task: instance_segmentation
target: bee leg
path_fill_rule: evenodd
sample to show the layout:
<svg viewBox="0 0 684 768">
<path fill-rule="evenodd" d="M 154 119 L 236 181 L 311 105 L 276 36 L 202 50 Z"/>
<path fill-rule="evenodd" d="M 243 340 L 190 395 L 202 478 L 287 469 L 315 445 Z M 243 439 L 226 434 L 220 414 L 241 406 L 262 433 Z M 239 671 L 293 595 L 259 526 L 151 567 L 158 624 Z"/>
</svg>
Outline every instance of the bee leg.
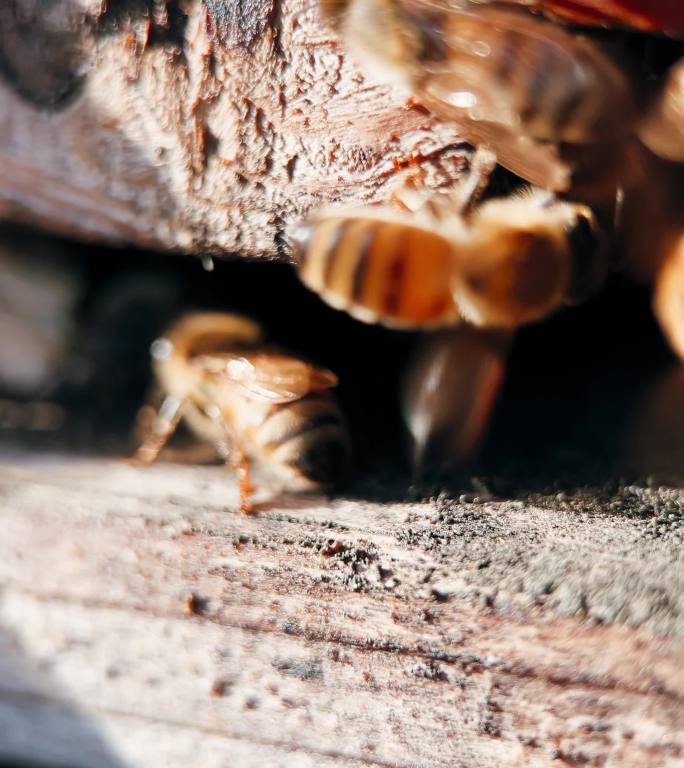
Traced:
<svg viewBox="0 0 684 768">
<path fill-rule="evenodd" d="M 479 146 L 474 151 L 470 161 L 470 167 L 467 179 L 459 185 L 443 193 L 436 193 L 424 188 L 418 176 L 409 177 L 400 188 L 393 191 L 389 198 L 389 203 L 405 212 L 412 213 L 426 211 L 432 219 L 440 220 L 453 217 L 454 213 L 468 219 L 475 211 L 497 165 L 497 155 L 485 146 Z"/>
<path fill-rule="evenodd" d="M 242 514 L 249 515 L 253 513 L 253 507 L 251 499 L 251 495 L 254 488 L 250 480 L 250 472 L 249 461 L 243 450 L 238 448 L 233 454 L 233 464 L 237 472 L 239 482 L 240 502 L 240 511 Z"/>
<path fill-rule="evenodd" d="M 483 331 L 465 325 L 456 329 L 428 334 L 421 346 L 406 376 L 403 397 L 404 418 L 413 440 L 413 463 L 417 474 L 423 469 L 452 470 L 469 462 L 475 457 L 485 436 L 504 377 L 507 353 L 513 334 L 506 331 Z"/>
<path fill-rule="evenodd" d="M 253 513 L 253 507 L 251 499 L 251 495 L 254 489 L 250 479 L 250 471 L 249 460 L 244 450 L 233 441 L 231 448 L 224 442 L 218 443 L 216 447 L 219 453 L 225 460 L 227 465 L 237 474 L 240 499 L 240 504 L 239 509 L 242 514 L 249 515 Z"/>
<path fill-rule="evenodd" d="M 459 191 L 459 209 L 462 216 L 467 219 L 473 212 L 479 203 L 489 183 L 497 164 L 497 156 L 493 151 L 484 146 L 478 146 L 474 151 L 470 161 L 470 167 L 468 177 Z"/>
<path fill-rule="evenodd" d="M 218 409 L 212 408 L 207 411 L 207 415 L 220 427 L 224 437 L 216 442 L 216 449 L 219 455 L 233 471 L 237 473 L 240 498 L 240 513 L 247 515 L 252 514 L 253 510 L 251 499 L 251 494 L 254 488 L 250 480 L 250 473 L 249 460 L 246 453 L 233 433 Z"/>
<path fill-rule="evenodd" d="M 423 207 L 433 194 L 419 189 L 417 183 L 410 183 L 407 181 L 399 188 L 392 191 L 388 199 L 390 205 L 404 212 L 413 213 Z"/>
<path fill-rule="evenodd" d="M 134 455 L 133 462 L 148 465 L 156 461 L 161 451 L 176 429 L 180 420 L 185 403 L 185 401 L 168 395 L 163 401 L 157 413 L 148 428 L 146 436 Z"/>
</svg>

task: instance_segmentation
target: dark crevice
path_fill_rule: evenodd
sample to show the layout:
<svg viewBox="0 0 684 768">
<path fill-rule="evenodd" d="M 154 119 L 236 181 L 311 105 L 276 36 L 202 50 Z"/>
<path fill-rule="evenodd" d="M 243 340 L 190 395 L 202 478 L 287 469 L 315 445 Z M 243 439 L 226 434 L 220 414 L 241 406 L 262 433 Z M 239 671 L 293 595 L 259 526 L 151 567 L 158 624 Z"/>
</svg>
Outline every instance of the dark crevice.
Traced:
<svg viewBox="0 0 684 768">
<path fill-rule="evenodd" d="M 147 45 L 151 47 L 158 46 L 168 46 L 183 49 L 188 18 L 187 11 L 183 9 L 182 4 L 179 0 L 107 0 L 105 9 L 98 21 L 98 31 L 105 34 L 117 32 L 125 28 L 132 23 L 142 20 L 150 24 Z"/>
<path fill-rule="evenodd" d="M 33 4 L 16 0 L 4 0 L 0 5 L 0 74 L 21 97 L 37 107 L 52 110 L 63 109 L 73 102 L 80 92 L 85 74 L 87 40 L 86 15 L 84 11 L 77 11 L 65 0 L 43 0 Z"/>
</svg>

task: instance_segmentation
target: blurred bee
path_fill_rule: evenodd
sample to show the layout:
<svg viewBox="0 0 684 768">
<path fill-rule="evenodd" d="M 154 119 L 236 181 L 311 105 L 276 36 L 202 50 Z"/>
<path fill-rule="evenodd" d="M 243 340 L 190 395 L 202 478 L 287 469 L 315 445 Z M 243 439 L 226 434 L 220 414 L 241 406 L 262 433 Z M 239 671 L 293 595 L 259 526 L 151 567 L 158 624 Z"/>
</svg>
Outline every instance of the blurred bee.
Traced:
<svg viewBox="0 0 684 768">
<path fill-rule="evenodd" d="M 323 214 L 298 231 L 298 268 L 302 280 L 332 306 L 345 310 L 362 321 L 398 328 L 428 329 L 455 328 L 429 337 L 409 372 L 404 394 L 404 417 L 414 442 L 414 465 L 418 468 L 429 456 L 433 464 L 461 465 L 474 456 L 483 438 L 501 385 L 512 329 L 541 318 L 563 305 L 582 300 L 602 282 L 607 266 L 603 238 L 589 208 L 559 200 L 537 189 L 522 194 L 486 202 L 465 215 L 470 203 L 449 195 L 424 197 L 407 211 L 381 207 Z M 483 333 L 479 328 L 506 329 Z"/>
<path fill-rule="evenodd" d="M 465 464 L 477 454 L 486 433 L 504 379 L 507 357 L 513 334 L 507 331 L 484 331 L 465 325 L 430 334 L 420 346 L 408 369 L 402 392 L 402 407 L 404 419 L 412 441 L 413 452 L 412 459 L 414 470 L 419 472 L 428 467 L 438 470 L 450 470 Z"/>
<path fill-rule="evenodd" d="M 622 151 L 616 152 L 623 137 L 633 130 L 636 112 L 627 78 L 610 58 L 590 42 L 524 10 L 504 9 L 465 0 L 326 0 L 323 7 L 340 31 L 348 48 L 375 78 L 401 86 L 439 118 L 459 124 L 467 141 L 495 149 L 499 163 L 536 186 L 561 191 L 569 188 L 571 169 L 558 160 L 564 146 L 601 147 L 585 165 L 602 164 L 602 173 L 615 172 L 625 166 Z M 582 161 L 574 155 L 572 165 Z"/>
<path fill-rule="evenodd" d="M 342 415 L 330 391 L 338 383 L 335 374 L 265 345 L 261 327 L 250 320 L 234 314 L 197 312 L 182 316 L 152 347 L 154 373 L 165 397 L 147 437 L 136 453 L 135 459 L 147 464 L 153 462 L 182 419 L 199 438 L 212 444 L 220 455 L 239 471 L 241 512 L 251 512 L 250 496 L 249 460 L 256 461 L 287 489 L 299 491 L 329 486 L 337 480 L 348 459 L 349 447 L 347 432 Z"/>
<path fill-rule="evenodd" d="M 665 79 L 664 86 L 654 103 L 647 113 L 640 127 L 640 138 L 648 148 L 661 158 L 678 163 L 684 162 L 684 59 L 681 59 L 672 66 Z"/>
<path fill-rule="evenodd" d="M 428 329 L 456 325 L 464 320 L 479 327 L 513 328 L 542 318 L 566 303 L 579 302 L 599 284 L 606 269 L 602 236 L 589 207 L 561 201 L 538 189 L 519 194 L 486 202 L 467 217 L 459 213 L 458 203 L 449 195 L 423 197 L 415 209 L 401 211 L 383 206 L 323 213 L 295 233 L 298 269 L 301 280 L 332 306 L 345 310 L 362 321 L 398 328 Z"/>
<path fill-rule="evenodd" d="M 511 329 L 540 319 L 565 304 L 579 302 L 601 283 L 607 270 L 605 242 L 592 211 L 585 206 L 556 199 L 550 192 L 586 193 L 588 199 L 610 206 L 620 188 L 637 175 L 631 155 L 636 117 L 629 81 L 615 63 L 592 43 L 528 13 L 469 0 L 324 0 L 324 9 L 340 31 L 349 49 L 375 78 L 400 86 L 441 120 L 457 123 L 468 141 L 494 154 L 495 160 L 537 188 L 520 195 L 478 203 L 484 184 L 470 182 L 470 194 L 415 192 L 408 203 L 399 195 L 399 207 L 383 206 L 318 214 L 296 235 L 300 278 L 326 301 L 364 321 L 400 328 L 454 329 L 428 337 L 410 372 L 404 398 L 406 421 L 414 440 L 416 462 L 437 442 L 446 460 L 455 464 L 471 458 L 482 437 L 502 381 Z M 485 333 L 463 324 L 497 330 Z"/>
</svg>

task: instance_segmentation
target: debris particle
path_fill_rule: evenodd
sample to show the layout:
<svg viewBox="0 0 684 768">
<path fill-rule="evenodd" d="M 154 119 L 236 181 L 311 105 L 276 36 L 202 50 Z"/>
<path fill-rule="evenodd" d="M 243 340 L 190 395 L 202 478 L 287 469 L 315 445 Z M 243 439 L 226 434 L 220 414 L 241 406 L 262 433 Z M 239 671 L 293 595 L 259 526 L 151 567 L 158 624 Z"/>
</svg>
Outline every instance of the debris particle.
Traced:
<svg viewBox="0 0 684 768">
<path fill-rule="evenodd" d="M 409 669 L 409 672 L 412 676 L 436 682 L 445 682 L 449 679 L 446 672 L 438 663 L 433 660 L 429 660 L 428 662 L 415 665 Z"/>
<path fill-rule="evenodd" d="M 187 610 L 190 615 L 203 615 L 207 612 L 209 600 L 200 596 L 196 592 L 191 592 L 186 601 Z"/>
<path fill-rule="evenodd" d="M 233 684 L 233 681 L 227 678 L 217 678 L 212 684 L 210 691 L 213 697 L 224 697 L 230 690 Z"/>
<path fill-rule="evenodd" d="M 323 678 L 323 669 L 320 660 L 317 659 L 311 660 L 295 658 L 286 658 L 284 659 L 278 659 L 273 662 L 274 668 L 286 675 L 292 677 L 302 680 L 310 680 Z"/>
<path fill-rule="evenodd" d="M 338 554 L 344 551 L 346 547 L 341 540 L 330 540 L 329 542 L 321 551 L 322 556 L 326 557 L 330 557 Z"/>
<path fill-rule="evenodd" d="M 446 602 L 453 596 L 454 592 L 453 586 L 446 582 L 439 582 L 433 586 L 430 593 L 433 599 L 439 602 Z"/>
</svg>

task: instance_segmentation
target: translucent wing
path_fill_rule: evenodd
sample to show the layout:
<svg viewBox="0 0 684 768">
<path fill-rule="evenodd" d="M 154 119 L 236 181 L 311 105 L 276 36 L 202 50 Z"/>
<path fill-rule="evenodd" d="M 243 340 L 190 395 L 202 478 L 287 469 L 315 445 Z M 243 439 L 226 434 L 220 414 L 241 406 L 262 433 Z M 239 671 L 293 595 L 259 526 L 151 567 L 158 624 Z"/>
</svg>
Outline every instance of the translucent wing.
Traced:
<svg viewBox="0 0 684 768">
<path fill-rule="evenodd" d="M 625 128 L 631 104 L 627 83 L 617 68 L 592 45 L 552 24 L 526 13 L 479 6 L 454 7 L 432 0 L 407 0 L 407 12 L 422 34 L 422 55 L 413 78 L 417 98 L 442 118 L 479 124 L 493 124 L 543 141 L 584 143 Z"/>
<path fill-rule="evenodd" d="M 413 460 L 415 469 L 452 469 L 468 462 L 474 458 L 485 435 L 503 379 L 508 348 L 512 335 L 507 332 L 486 332 L 466 326 L 457 329 L 431 334 L 427 337 L 409 370 L 403 393 L 403 412 L 405 421 L 413 440 L 414 453 Z"/>
<path fill-rule="evenodd" d="M 556 192 L 566 192 L 570 188 L 573 177 L 573 169 L 569 163 L 559 155 L 558 145 L 540 142 L 530 137 L 495 123 L 470 121 L 466 119 L 461 121 L 459 127 L 465 140 L 476 146 L 486 146 L 495 149 L 498 164 L 506 168 L 535 186 Z"/>
<path fill-rule="evenodd" d="M 334 373 L 278 351 L 257 350 L 250 351 L 201 356 L 195 359 L 195 363 L 202 366 L 206 376 L 211 377 L 214 387 L 229 386 L 239 386 L 246 397 L 274 403 L 283 403 L 300 399 L 310 392 L 322 391 L 336 386 L 338 380 Z"/>
</svg>

